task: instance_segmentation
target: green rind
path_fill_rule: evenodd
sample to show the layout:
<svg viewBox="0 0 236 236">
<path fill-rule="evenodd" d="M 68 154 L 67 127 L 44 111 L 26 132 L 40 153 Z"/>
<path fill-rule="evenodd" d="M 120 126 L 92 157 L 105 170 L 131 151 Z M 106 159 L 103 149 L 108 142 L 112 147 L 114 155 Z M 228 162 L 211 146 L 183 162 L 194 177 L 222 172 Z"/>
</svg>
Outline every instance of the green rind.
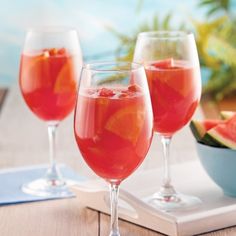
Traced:
<svg viewBox="0 0 236 236">
<path fill-rule="evenodd" d="M 193 134 L 197 141 L 210 146 L 219 147 L 227 147 L 236 150 L 236 140 L 228 137 L 232 137 L 231 131 L 232 132 L 234 131 L 229 127 L 228 126 L 236 123 L 236 112 L 227 111 L 223 111 L 222 110 L 221 115 L 224 120 L 219 120 L 218 124 L 214 125 L 213 120 L 197 121 L 199 120 L 192 120 L 190 124 L 190 128 Z"/>
<path fill-rule="evenodd" d="M 207 134 L 208 135 L 214 140 L 220 144 L 221 145 L 225 147 L 231 148 L 232 149 L 236 149 L 236 142 L 232 140 L 224 138 L 221 134 L 217 132 L 217 128 L 218 127 L 214 128 L 208 131 Z"/>
<path fill-rule="evenodd" d="M 206 131 L 202 124 L 199 121 L 193 120 L 190 123 L 190 128 L 193 134 L 197 141 L 201 142 L 204 135 Z"/>
<path fill-rule="evenodd" d="M 222 146 L 218 142 L 213 139 L 208 135 L 206 135 L 207 131 L 204 121 L 192 120 L 190 123 L 190 128 L 193 134 L 197 141 L 203 143 L 207 145 L 214 146 L 218 146 L 218 147 Z M 209 123 L 209 120 L 208 121 Z"/>
<path fill-rule="evenodd" d="M 201 143 L 203 143 L 210 146 L 219 147 L 225 147 L 225 145 L 222 145 L 220 142 L 210 135 L 209 136 L 209 132 L 207 132 L 204 136 L 201 141 Z"/>
</svg>

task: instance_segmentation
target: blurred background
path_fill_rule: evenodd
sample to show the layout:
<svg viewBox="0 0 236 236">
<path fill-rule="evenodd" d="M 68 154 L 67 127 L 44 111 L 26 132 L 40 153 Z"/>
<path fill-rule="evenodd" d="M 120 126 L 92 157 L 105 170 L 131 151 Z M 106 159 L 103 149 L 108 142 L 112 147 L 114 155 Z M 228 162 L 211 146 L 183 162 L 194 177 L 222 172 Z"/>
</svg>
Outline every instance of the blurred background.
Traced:
<svg viewBox="0 0 236 236">
<path fill-rule="evenodd" d="M 25 32 L 27 28 L 35 26 L 62 25 L 75 27 L 78 31 L 83 54 L 84 61 L 107 60 L 111 59 L 124 60 L 132 60 L 133 51 L 137 34 L 142 31 L 168 29 L 182 29 L 194 32 L 197 42 L 200 60 L 202 68 L 202 77 L 204 84 L 203 94 L 210 95 L 213 99 L 220 100 L 226 97 L 235 96 L 236 90 L 236 0 L 169 0 L 165 1 L 151 0 L 123 0 L 119 1 L 111 0 L 25 0 L 18 1 L 16 0 L 6 1 L 1 0 L 0 19 L 0 66 L 0 87 L 8 87 L 16 83 L 18 75 L 20 55 L 24 40 Z"/>
</svg>

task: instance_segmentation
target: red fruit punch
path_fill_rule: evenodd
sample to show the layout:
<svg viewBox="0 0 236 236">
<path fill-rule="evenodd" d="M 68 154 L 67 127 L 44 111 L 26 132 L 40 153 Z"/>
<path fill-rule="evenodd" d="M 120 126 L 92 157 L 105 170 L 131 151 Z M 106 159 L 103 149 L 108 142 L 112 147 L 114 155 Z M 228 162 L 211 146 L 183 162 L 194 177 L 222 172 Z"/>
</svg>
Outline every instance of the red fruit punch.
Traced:
<svg viewBox="0 0 236 236">
<path fill-rule="evenodd" d="M 130 91 L 127 88 L 113 89 L 100 88 L 102 89 L 94 89 L 94 93 L 91 93 L 91 89 L 83 91 L 79 93 L 75 117 L 74 124 L 75 137 L 79 148 L 85 160 L 90 167 L 96 174 L 105 179 L 121 181 L 131 174 L 141 163 L 146 155 L 150 145 L 152 137 L 152 118 L 146 110 L 148 106 L 144 95 L 140 92 Z M 123 94 L 126 97 L 119 96 Z"/>
<path fill-rule="evenodd" d="M 35 55 L 29 55 L 23 54 L 22 57 L 20 71 L 20 85 L 21 91 L 26 102 L 30 109 L 40 118 L 46 121 L 59 121 L 65 118 L 74 108 L 76 99 L 77 80 L 75 71 L 75 57 L 68 54 L 64 48 L 57 49 L 53 48 L 51 49 L 45 49 Z"/>
<path fill-rule="evenodd" d="M 146 65 L 146 72 L 151 98 L 154 116 L 154 130 L 157 132 L 167 136 L 171 136 L 177 131 L 183 127 L 191 118 L 199 102 L 201 90 L 199 83 L 200 76 L 197 69 L 188 65 L 186 61 L 178 61 L 171 59 L 167 59 L 162 61 L 152 62 L 150 65 Z"/>
</svg>

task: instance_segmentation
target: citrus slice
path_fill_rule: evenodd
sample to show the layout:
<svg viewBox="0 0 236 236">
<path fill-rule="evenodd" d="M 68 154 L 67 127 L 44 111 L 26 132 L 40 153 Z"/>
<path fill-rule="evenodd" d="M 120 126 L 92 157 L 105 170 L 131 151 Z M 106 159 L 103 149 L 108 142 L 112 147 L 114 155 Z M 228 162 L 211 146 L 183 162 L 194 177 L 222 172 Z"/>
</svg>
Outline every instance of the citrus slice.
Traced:
<svg viewBox="0 0 236 236">
<path fill-rule="evenodd" d="M 22 64 L 21 68 L 22 68 L 22 87 L 25 92 L 30 92 L 47 85 L 48 82 L 46 78 L 48 77 L 49 69 L 49 64 L 48 62 L 49 56 L 48 52 L 42 52 L 44 53 L 34 56 L 23 55 Z"/>
<path fill-rule="evenodd" d="M 96 114 L 95 127 L 98 131 L 98 133 L 102 130 L 104 126 L 106 121 L 105 120 L 106 115 L 107 117 L 107 113 L 110 101 L 111 100 L 106 97 L 99 97 L 95 100 L 96 104 Z"/>
<path fill-rule="evenodd" d="M 74 67 L 73 63 L 71 59 L 67 59 L 66 63 L 63 66 L 58 74 L 54 87 L 54 92 L 57 93 L 62 93 L 74 91 L 76 90 L 76 83 L 74 71 Z"/>
<path fill-rule="evenodd" d="M 144 124 L 145 114 L 145 110 L 141 107 L 140 106 L 137 110 L 134 106 L 130 107 L 132 106 L 119 110 L 110 117 L 107 122 L 105 126 L 105 129 L 115 134 L 123 139 L 130 141 L 133 145 L 135 145 L 138 139 Z"/>
</svg>

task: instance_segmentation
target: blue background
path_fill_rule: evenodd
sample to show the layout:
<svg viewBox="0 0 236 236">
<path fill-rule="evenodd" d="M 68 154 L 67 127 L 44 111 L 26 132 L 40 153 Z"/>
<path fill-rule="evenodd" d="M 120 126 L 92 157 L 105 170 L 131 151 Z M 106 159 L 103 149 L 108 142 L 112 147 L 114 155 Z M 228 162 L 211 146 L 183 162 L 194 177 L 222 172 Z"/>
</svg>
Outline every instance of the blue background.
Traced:
<svg viewBox="0 0 236 236">
<path fill-rule="evenodd" d="M 1 0 L 0 17 L 0 86 L 8 86 L 15 83 L 18 79 L 19 63 L 20 55 L 24 39 L 26 29 L 35 26 L 62 25 L 76 27 L 79 33 L 80 41 L 85 61 L 113 59 L 114 52 L 118 44 L 117 38 L 107 29 L 110 27 L 122 33 L 133 33 L 140 23 L 144 21 L 151 21 L 155 13 L 159 18 L 163 18 L 168 12 L 172 12 L 173 16 L 172 22 L 177 26 L 182 22 L 189 23 L 192 18 L 204 20 L 204 10 L 196 7 L 198 2 L 197 0 L 169 0 L 164 1 L 156 0 L 143 0 L 141 10 L 138 12 L 138 0 L 43 0 L 17 0 L 5 1 Z"/>
</svg>

